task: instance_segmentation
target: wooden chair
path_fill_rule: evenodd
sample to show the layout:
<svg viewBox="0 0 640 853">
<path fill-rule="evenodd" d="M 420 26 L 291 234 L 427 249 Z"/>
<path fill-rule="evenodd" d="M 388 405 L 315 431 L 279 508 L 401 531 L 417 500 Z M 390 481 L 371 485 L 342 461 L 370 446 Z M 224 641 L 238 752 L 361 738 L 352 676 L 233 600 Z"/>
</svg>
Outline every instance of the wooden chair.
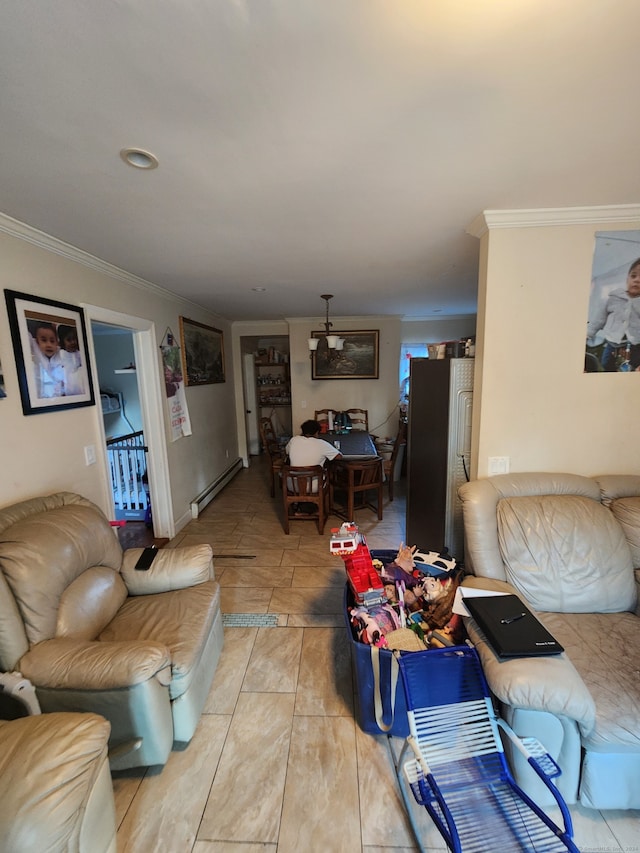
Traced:
<svg viewBox="0 0 640 853">
<path fill-rule="evenodd" d="M 339 459 L 332 462 L 329 490 L 329 496 L 331 512 L 347 521 L 353 521 L 356 509 L 369 508 L 377 513 L 378 521 L 383 519 L 383 460 L 379 457 L 374 457 L 370 459 L 353 460 Z M 375 491 L 377 495 L 377 504 L 372 503 L 370 494 Z M 344 495 L 345 499 L 344 504 L 336 499 L 336 494 Z"/>
<path fill-rule="evenodd" d="M 270 418 L 262 416 L 259 420 L 259 429 L 262 447 L 267 457 L 269 466 L 270 476 L 270 493 L 271 497 L 275 497 L 275 482 L 285 462 L 285 455 L 279 444 Z"/>
<path fill-rule="evenodd" d="M 333 410 L 327 408 L 327 409 L 316 410 L 314 416 L 315 420 L 319 422 L 321 426 L 325 422 L 327 425 L 328 430 L 329 418 L 329 412 Z"/>
<path fill-rule="evenodd" d="M 352 429 L 357 430 L 362 430 L 368 432 L 368 410 L 359 408 L 351 408 L 346 410 L 346 414 L 348 414 L 351 420 Z"/>
<path fill-rule="evenodd" d="M 283 528 L 285 533 L 289 535 L 290 529 L 289 524 L 291 519 L 300 520 L 316 520 L 319 534 L 323 534 L 328 512 L 328 476 L 327 469 L 323 466 L 296 467 L 284 464 L 280 473 L 283 498 Z M 303 512 L 298 508 L 298 504 L 315 505 L 315 511 Z"/>
<path fill-rule="evenodd" d="M 396 461 L 401 448 L 406 445 L 407 425 L 405 421 L 401 421 L 397 433 L 390 458 L 383 461 L 383 471 L 388 484 L 389 501 L 392 502 L 394 499 L 394 476 Z"/>
</svg>

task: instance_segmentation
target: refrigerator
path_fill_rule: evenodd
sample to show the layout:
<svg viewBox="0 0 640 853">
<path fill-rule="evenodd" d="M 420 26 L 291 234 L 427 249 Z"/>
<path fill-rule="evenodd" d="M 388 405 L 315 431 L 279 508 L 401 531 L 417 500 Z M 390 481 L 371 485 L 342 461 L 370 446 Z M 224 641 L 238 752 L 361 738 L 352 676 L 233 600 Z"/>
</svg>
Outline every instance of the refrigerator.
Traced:
<svg viewBox="0 0 640 853">
<path fill-rule="evenodd" d="M 463 559 L 463 528 L 461 503 L 457 496 L 457 488 L 467 480 L 470 468 L 471 422 L 473 392 L 474 358 L 449 358 L 441 359 L 413 358 L 410 362 L 409 403 L 407 450 L 407 484 L 406 545 L 416 545 L 422 550 L 441 551 L 445 549 L 461 563 Z"/>
</svg>

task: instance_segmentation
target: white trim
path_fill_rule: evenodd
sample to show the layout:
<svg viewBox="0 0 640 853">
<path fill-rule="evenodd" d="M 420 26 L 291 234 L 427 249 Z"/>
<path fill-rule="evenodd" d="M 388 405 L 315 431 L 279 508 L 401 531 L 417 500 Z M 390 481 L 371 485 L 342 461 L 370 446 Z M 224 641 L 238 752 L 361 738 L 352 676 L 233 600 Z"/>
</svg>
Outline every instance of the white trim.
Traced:
<svg viewBox="0 0 640 853">
<path fill-rule="evenodd" d="M 609 205 L 585 207 L 553 208 L 510 210 L 485 210 L 474 219 L 466 230 L 472 236 L 481 237 L 491 228 L 510 228 L 567 225 L 620 223 L 640 220 L 640 204 L 628 204 L 626 205 Z"/>
</svg>

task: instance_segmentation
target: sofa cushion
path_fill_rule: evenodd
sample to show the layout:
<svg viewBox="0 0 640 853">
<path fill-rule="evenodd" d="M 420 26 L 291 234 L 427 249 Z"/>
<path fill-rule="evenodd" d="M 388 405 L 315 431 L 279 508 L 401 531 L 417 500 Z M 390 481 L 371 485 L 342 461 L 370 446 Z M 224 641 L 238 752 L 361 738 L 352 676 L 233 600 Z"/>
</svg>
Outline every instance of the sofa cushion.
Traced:
<svg viewBox="0 0 640 853">
<path fill-rule="evenodd" d="M 69 637 L 92 640 L 109 624 L 127 597 L 127 589 L 119 573 L 107 567 L 96 566 L 86 570 L 68 586 L 61 596 L 55 637 Z"/>
<path fill-rule="evenodd" d="M 170 695 L 173 699 L 185 692 L 189 686 L 197 663 L 204 648 L 215 618 L 220 609 L 220 591 L 218 583 L 211 580 L 189 588 L 175 590 L 171 592 L 132 597 L 128 598 L 114 619 L 98 638 L 102 641 L 115 642 L 141 640 L 162 642 L 169 650 L 172 668 Z"/>
<path fill-rule="evenodd" d="M 583 733 L 582 744 L 589 750 L 622 752 L 627 751 L 640 752 L 640 683 L 638 676 L 640 669 L 640 646 L 638 642 L 638 618 L 630 613 L 586 614 L 558 614 L 544 613 L 538 614 L 545 625 L 564 646 L 568 655 L 594 700 L 596 711 L 595 724 L 588 734 Z"/>
<path fill-rule="evenodd" d="M 610 502 L 609 507 L 611 511 L 622 527 L 631 551 L 633 564 L 636 569 L 640 569 L 640 496 L 633 496 L 614 499 Z"/>
<path fill-rule="evenodd" d="M 596 501 L 581 496 L 559 495 L 536 495 L 507 498 L 498 502 L 497 511 L 499 545 L 508 580 L 535 610 L 578 613 L 597 612 L 605 613 L 631 610 L 635 607 L 636 593 L 630 551 L 621 528 L 609 510 Z"/>
</svg>

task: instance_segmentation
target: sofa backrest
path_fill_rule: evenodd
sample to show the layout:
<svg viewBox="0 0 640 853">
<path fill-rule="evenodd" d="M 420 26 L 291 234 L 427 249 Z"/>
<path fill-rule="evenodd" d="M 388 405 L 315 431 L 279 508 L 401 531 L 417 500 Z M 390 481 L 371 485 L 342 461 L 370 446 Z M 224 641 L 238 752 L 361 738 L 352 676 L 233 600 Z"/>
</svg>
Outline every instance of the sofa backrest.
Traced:
<svg viewBox="0 0 640 853">
<path fill-rule="evenodd" d="M 594 480 L 577 475 L 558 473 L 516 473 L 471 482 L 460 487 L 465 529 L 465 563 L 477 575 L 507 581 L 537 610 L 560 612 L 616 612 L 634 609 L 636 596 L 630 550 L 621 527 L 611 512 L 600 503 L 600 488 Z"/>
<path fill-rule="evenodd" d="M 0 510 L 0 669 L 12 670 L 31 645 L 56 636 L 83 636 L 91 638 L 112 618 L 126 596 L 126 589 L 119 573 L 122 560 L 122 549 L 108 521 L 98 507 L 79 495 L 65 492 L 29 500 Z"/>
<path fill-rule="evenodd" d="M 633 475 L 620 474 L 616 475 L 603 475 L 595 478 L 600 488 L 602 503 L 609 508 L 622 527 L 631 551 L 634 568 L 640 570 L 640 475 Z"/>
</svg>

